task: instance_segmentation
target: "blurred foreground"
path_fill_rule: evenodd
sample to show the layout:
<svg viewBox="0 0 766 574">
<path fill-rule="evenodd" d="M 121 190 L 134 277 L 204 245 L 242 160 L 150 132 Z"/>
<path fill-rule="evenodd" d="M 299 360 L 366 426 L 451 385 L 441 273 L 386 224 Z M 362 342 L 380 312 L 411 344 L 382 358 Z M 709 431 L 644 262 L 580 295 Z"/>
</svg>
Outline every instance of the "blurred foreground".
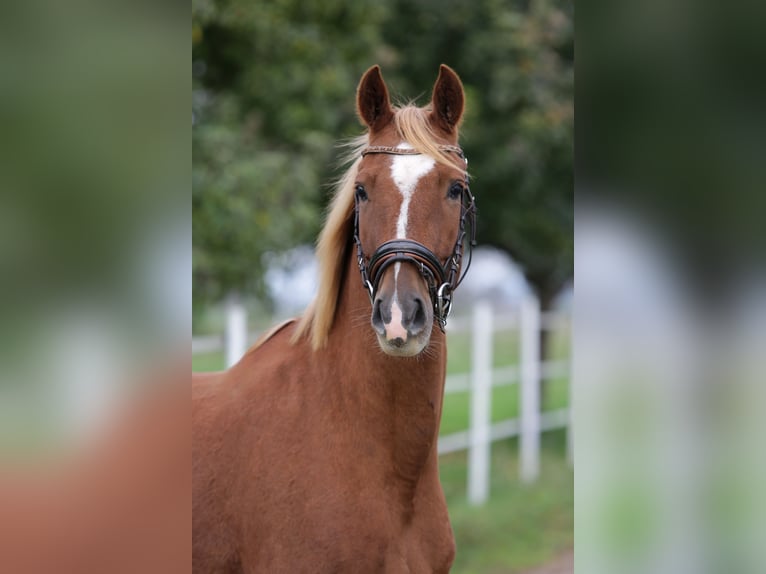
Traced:
<svg viewBox="0 0 766 574">
<path fill-rule="evenodd" d="M 766 284 L 753 277 L 745 280 L 725 299 L 714 302 L 700 296 L 683 271 L 684 263 L 669 256 L 674 246 L 659 241 L 657 228 L 624 211 L 584 211 L 578 214 L 577 240 L 578 274 L 575 311 L 574 390 L 575 428 L 577 560 L 588 573 L 651 572 L 679 574 L 711 572 L 762 572 L 765 558 L 763 541 L 766 530 L 766 458 L 764 454 L 766 388 L 764 384 L 766 337 Z"/>
<path fill-rule="evenodd" d="M 0 356 L 0 572 L 11 574 L 181 573 L 190 571 L 190 472 L 188 366 L 191 295 L 190 211 L 189 207 L 188 20 L 160 6 L 77 0 L 65 3 L 33 0 L 5 3 L 0 11 Z"/>
<path fill-rule="evenodd" d="M 127 399 L 112 414 L 111 420 L 75 447 L 59 450 L 54 458 L 0 469 L 0 571 L 19 574 L 46 573 L 76 574 L 184 573 L 191 571 L 191 545 L 189 530 L 191 521 L 190 414 L 188 406 L 187 365 L 185 361 L 174 371 L 144 382 L 146 390 Z"/>
<path fill-rule="evenodd" d="M 766 387 L 766 266 L 764 262 L 766 197 L 765 84 L 761 73 L 766 56 L 763 3 L 725 4 L 707 1 L 690 4 L 671 2 L 613 2 L 578 11 L 577 173 L 574 404 L 575 413 L 576 571 L 591 574 L 635 574 L 763 573 L 766 562 L 766 458 L 764 454 Z"/>
</svg>

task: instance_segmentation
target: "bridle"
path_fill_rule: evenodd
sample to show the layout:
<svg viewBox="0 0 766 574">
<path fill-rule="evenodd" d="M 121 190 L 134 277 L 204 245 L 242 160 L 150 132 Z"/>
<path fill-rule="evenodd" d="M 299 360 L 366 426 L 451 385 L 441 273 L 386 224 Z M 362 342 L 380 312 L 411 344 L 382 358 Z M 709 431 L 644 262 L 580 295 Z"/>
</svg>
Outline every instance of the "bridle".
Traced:
<svg viewBox="0 0 766 574">
<path fill-rule="evenodd" d="M 458 236 L 451 255 L 444 263 L 427 247 L 416 241 L 408 239 L 396 239 L 386 242 L 379 246 L 369 258 L 364 255 L 359 234 L 359 199 L 355 194 L 354 223 L 354 239 L 357 249 L 357 259 L 363 285 L 368 292 L 372 305 L 385 269 L 395 262 L 405 262 L 414 264 L 425 280 L 428 287 L 435 318 L 443 332 L 452 307 L 452 298 L 454 290 L 459 286 L 470 266 L 472 255 L 472 248 L 475 244 L 475 219 L 476 209 L 475 200 L 468 185 L 468 176 L 466 175 L 461 200 L 461 210 Z M 414 149 L 384 146 L 370 146 L 361 151 L 362 156 L 369 154 L 415 155 L 421 153 Z M 467 223 L 470 228 L 470 239 L 468 245 L 468 262 L 461 276 L 460 270 Z M 458 154 L 468 164 L 461 147 L 449 145 L 440 145 L 440 150 Z"/>
</svg>

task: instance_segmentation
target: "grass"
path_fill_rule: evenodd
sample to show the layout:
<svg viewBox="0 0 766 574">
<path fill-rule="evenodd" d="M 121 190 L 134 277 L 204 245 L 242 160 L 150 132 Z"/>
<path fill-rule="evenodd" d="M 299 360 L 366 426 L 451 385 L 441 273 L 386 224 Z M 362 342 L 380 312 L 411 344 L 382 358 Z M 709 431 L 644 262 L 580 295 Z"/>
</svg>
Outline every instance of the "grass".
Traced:
<svg viewBox="0 0 766 574">
<path fill-rule="evenodd" d="M 452 393 L 445 395 L 443 412 L 440 430 L 441 436 L 464 430 L 469 427 L 470 413 L 470 392 Z M 492 423 L 519 416 L 519 385 L 507 385 L 492 388 L 491 419 Z M 568 379 L 563 378 L 549 380 L 543 400 L 542 410 L 547 411 L 566 407 L 568 403 Z"/>
<path fill-rule="evenodd" d="M 540 478 L 532 485 L 521 484 L 518 479 L 518 439 L 509 439 L 493 443 L 491 453 L 491 479 L 489 503 L 481 507 L 471 507 L 467 501 L 467 451 L 440 456 L 440 476 L 447 500 L 458 551 L 452 574 L 513 574 L 544 563 L 573 547 L 573 473 L 565 458 L 566 432 L 561 430 L 543 433 Z M 469 428 L 470 392 L 448 393 L 445 397 L 440 434 L 445 435 Z M 492 388 L 492 422 L 517 417 L 519 410 L 519 385 L 506 385 Z M 471 341 L 469 333 L 450 333 L 448 341 L 448 374 L 470 372 Z M 496 332 L 493 341 L 493 366 L 500 367 L 517 364 L 519 344 L 517 331 Z M 547 381 L 542 406 L 543 410 L 563 408 L 568 404 L 568 378 L 558 378 Z M 223 353 L 209 353 L 192 356 L 192 371 L 219 370 L 223 368 Z M 555 359 L 566 358 L 569 354 L 569 334 L 557 333 L 550 339 L 550 357 Z"/>
<path fill-rule="evenodd" d="M 447 369 L 449 373 L 463 373 L 470 371 L 471 361 L 471 334 L 467 332 L 449 333 L 448 340 Z M 499 367 L 516 364 L 518 360 L 519 339 L 517 333 L 512 331 L 495 332 L 493 339 L 493 367 Z"/>
<path fill-rule="evenodd" d="M 565 431 L 553 431 L 543 435 L 540 478 L 533 484 L 525 485 L 518 480 L 517 440 L 510 439 L 494 443 L 492 448 L 490 500 L 484 507 L 469 506 L 466 499 L 466 452 L 455 453 L 440 457 L 441 482 L 444 488 L 457 545 L 456 559 L 452 570 L 452 574 L 512 574 L 548 562 L 561 553 L 573 547 L 573 503 L 573 472 L 566 462 L 564 453 Z"/>
<path fill-rule="evenodd" d="M 511 574 L 548 562 L 561 553 L 573 547 L 573 471 L 566 461 L 565 451 L 566 431 L 544 432 L 542 440 L 540 478 L 532 485 L 521 484 L 518 478 L 518 439 L 509 439 L 493 443 L 491 453 L 490 501 L 483 507 L 471 507 L 467 501 L 467 451 L 440 456 L 440 471 L 457 545 L 456 559 L 452 570 L 453 574 Z M 468 429 L 470 413 L 470 392 L 446 394 L 440 433 L 444 435 Z M 492 388 L 491 417 L 492 422 L 517 417 L 519 412 L 519 385 L 506 385 Z M 493 367 L 499 367 L 518 364 L 519 341 L 517 332 L 498 332 L 493 339 Z M 458 373 L 470 371 L 470 333 L 449 335 L 448 373 Z M 562 408 L 568 405 L 569 382 L 566 377 L 547 380 L 542 406 L 543 411 Z M 569 337 L 564 333 L 557 333 L 550 338 L 550 359 L 560 359 L 568 357 Z"/>
<path fill-rule="evenodd" d="M 223 352 L 211 352 L 207 353 L 203 353 L 192 355 L 192 372 L 201 372 L 218 371 L 224 369 L 224 357 Z"/>
</svg>

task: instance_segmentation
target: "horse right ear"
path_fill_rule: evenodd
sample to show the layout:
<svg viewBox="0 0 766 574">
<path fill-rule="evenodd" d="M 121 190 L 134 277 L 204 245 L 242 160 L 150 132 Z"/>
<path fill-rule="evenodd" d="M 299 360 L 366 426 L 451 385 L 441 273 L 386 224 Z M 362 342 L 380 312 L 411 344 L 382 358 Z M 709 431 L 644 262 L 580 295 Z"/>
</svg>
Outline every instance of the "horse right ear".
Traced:
<svg viewBox="0 0 766 574">
<path fill-rule="evenodd" d="M 381 74 L 379 65 L 375 65 L 367 70 L 361 79 L 357 91 L 357 113 L 364 124 L 373 132 L 380 130 L 392 120 L 394 113 L 390 103 L 388 91 Z"/>
<path fill-rule="evenodd" d="M 465 98 L 463 87 L 458 75 L 449 67 L 442 63 L 433 91 L 431 116 L 434 122 L 449 134 L 453 133 L 459 125 L 463 115 Z"/>
</svg>

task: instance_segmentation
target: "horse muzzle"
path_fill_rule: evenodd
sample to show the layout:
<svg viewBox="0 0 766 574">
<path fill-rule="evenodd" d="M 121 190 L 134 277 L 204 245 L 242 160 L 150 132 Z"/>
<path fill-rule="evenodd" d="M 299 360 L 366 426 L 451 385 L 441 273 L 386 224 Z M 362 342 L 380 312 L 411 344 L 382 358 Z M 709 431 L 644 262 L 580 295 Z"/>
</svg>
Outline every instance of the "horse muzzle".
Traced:
<svg viewBox="0 0 766 574">
<path fill-rule="evenodd" d="M 377 335 L 382 350 L 389 355 L 398 356 L 413 356 L 419 354 L 427 345 L 430 339 L 433 314 L 426 295 L 422 287 L 401 289 L 394 285 L 392 290 L 389 285 L 383 286 L 374 299 L 371 320 L 372 326 Z"/>
</svg>

